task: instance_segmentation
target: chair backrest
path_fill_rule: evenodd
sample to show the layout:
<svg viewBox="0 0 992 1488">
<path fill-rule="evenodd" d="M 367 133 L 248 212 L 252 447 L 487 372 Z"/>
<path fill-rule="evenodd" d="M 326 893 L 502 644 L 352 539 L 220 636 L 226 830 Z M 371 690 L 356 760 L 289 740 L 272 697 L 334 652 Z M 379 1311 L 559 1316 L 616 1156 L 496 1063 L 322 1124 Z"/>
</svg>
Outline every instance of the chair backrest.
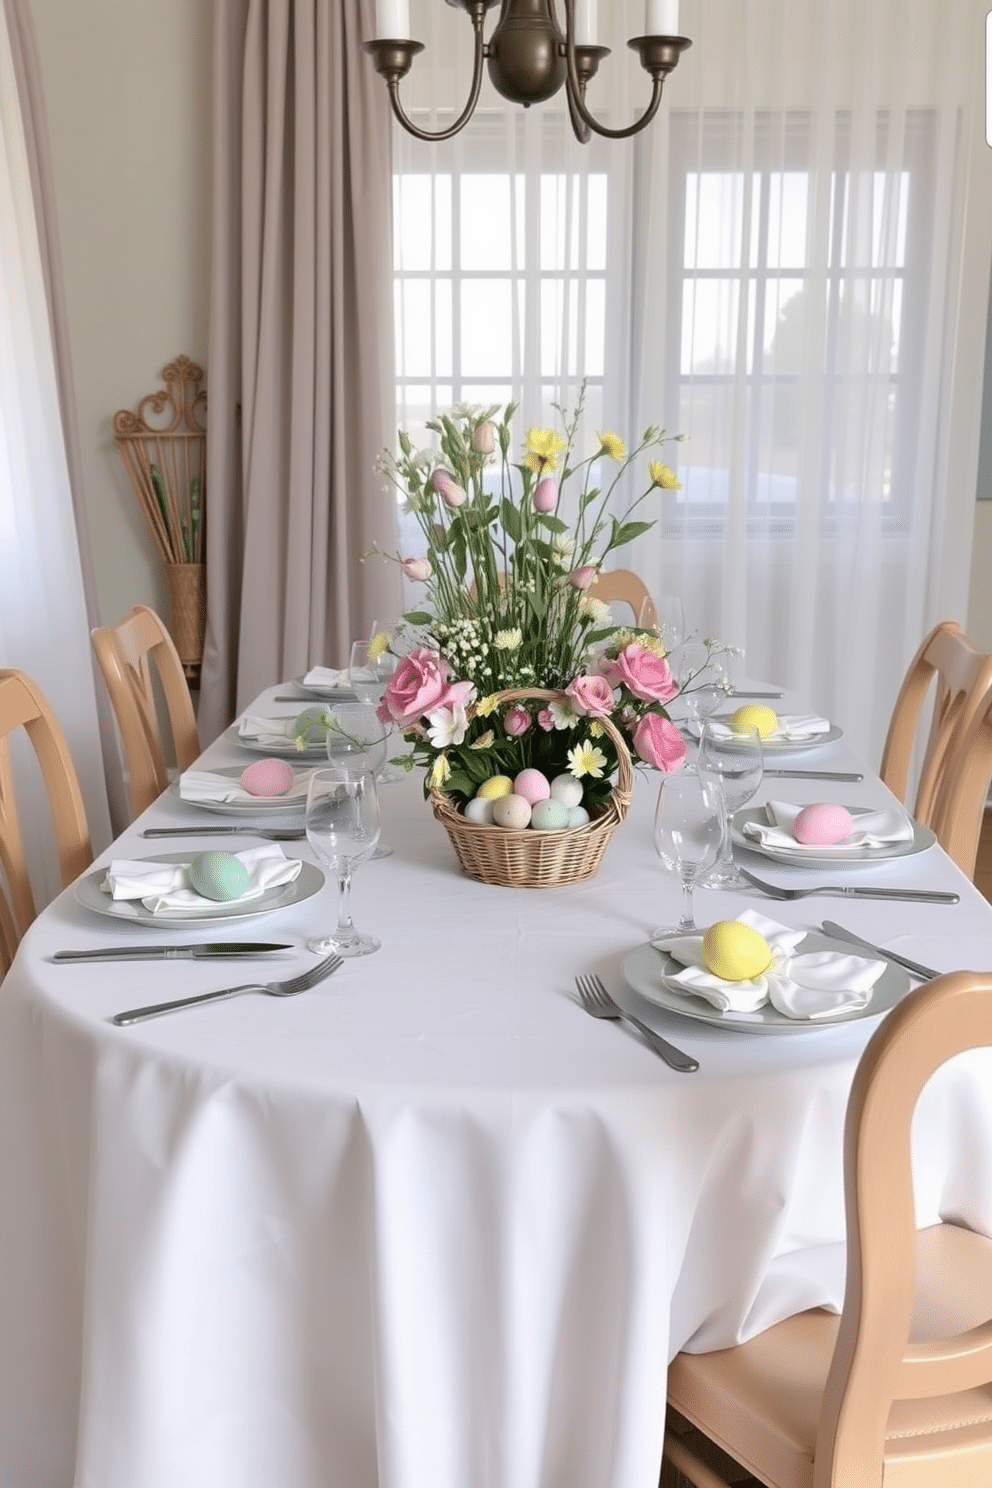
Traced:
<svg viewBox="0 0 992 1488">
<path fill-rule="evenodd" d="M 628 604 L 632 610 L 634 625 L 647 629 L 655 629 L 658 623 L 657 609 L 649 590 L 637 574 L 630 570 L 621 569 L 597 574 L 588 592 L 591 596 L 607 603 L 620 602 Z"/>
<path fill-rule="evenodd" d="M 906 803 L 909 769 L 924 703 L 935 677 L 936 687 L 931 723 L 923 758 L 914 811 L 917 821 L 933 827 L 933 814 L 947 757 L 992 692 L 992 657 L 973 646 L 954 621 L 945 621 L 935 627 L 926 637 L 908 669 L 893 710 L 880 768 L 881 778 L 899 799 Z"/>
<path fill-rule="evenodd" d="M 135 605 L 128 616 L 113 626 L 96 628 L 92 633 L 92 642 L 114 708 L 127 764 L 133 813 L 136 817 L 160 795 L 169 782 L 165 743 L 162 736 L 151 667 L 155 667 L 165 701 L 176 763 L 180 770 L 187 769 L 202 752 L 189 688 L 176 647 L 159 616 L 145 605 Z"/>
<path fill-rule="evenodd" d="M 974 716 L 948 754 L 929 823 L 945 850 L 969 878 L 974 876 L 989 786 L 992 781 L 992 692 L 981 709 Z"/>
<path fill-rule="evenodd" d="M 909 994 L 886 1018 L 869 1042 L 856 1073 L 847 1110 L 844 1153 L 847 1218 L 847 1272 L 845 1297 L 820 1419 L 814 1485 L 883 1482 L 879 1472 L 892 1402 L 948 1396 L 992 1383 L 992 1259 L 988 1239 L 950 1224 L 917 1233 L 911 1155 L 911 1123 L 919 1094 L 934 1071 L 960 1051 L 992 1045 L 992 973 L 957 972 L 941 977 Z M 919 1249 L 928 1239 L 961 1241 L 953 1265 L 945 1265 L 939 1278 L 946 1308 L 974 1309 L 976 1298 L 988 1299 L 980 1314 L 988 1319 L 950 1338 L 928 1338 L 937 1309 L 916 1291 Z M 934 1436 L 932 1457 L 960 1452 L 968 1467 L 949 1474 L 946 1482 L 978 1485 L 992 1482 L 992 1431 L 958 1426 L 950 1418 Z M 920 1442 L 919 1473 L 897 1477 L 900 1484 L 944 1482 Z"/>
<path fill-rule="evenodd" d="M 26 674 L 15 669 L 1 669 L 0 674 L 0 868 L 4 882 L 0 882 L 0 973 L 8 968 L 20 939 L 36 914 L 16 798 L 10 735 L 22 727 L 36 756 L 49 801 L 62 884 L 67 885 L 91 864 L 93 855 L 82 796 L 65 736 L 43 693 Z"/>
</svg>

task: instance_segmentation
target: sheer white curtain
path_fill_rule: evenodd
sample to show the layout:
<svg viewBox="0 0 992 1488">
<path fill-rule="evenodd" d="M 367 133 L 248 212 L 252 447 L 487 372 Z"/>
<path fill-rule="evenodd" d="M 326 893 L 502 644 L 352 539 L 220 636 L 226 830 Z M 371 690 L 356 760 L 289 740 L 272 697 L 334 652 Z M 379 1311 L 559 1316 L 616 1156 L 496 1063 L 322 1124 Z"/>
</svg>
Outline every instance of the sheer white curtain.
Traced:
<svg viewBox="0 0 992 1488">
<path fill-rule="evenodd" d="M 92 673 L 89 636 L 78 545 L 68 477 L 29 166 L 7 23 L 0 5 L 0 665 L 27 671 L 45 691 L 66 733 L 83 790 L 94 845 L 102 845 L 110 836 Z M 44 836 L 34 832 L 29 845 L 34 854 L 31 866 L 37 901 L 42 904 L 60 888 L 56 865 L 45 851 Z M 47 809 L 32 810 L 32 793 L 41 796 L 41 782 L 26 770 L 18 790 L 27 796 L 26 821 L 46 819 Z"/>
<path fill-rule="evenodd" d="M 656 593 L 680 593 L 690 626 L 746 646 L 748 671 L 800 688 L 875 761 L 903 668 L 925 630 L 942 616 L 965 617 L 973 518 L 992 210 L 992 179 L 984 137 L 984 10 L 975 0 L 875 0 L 800 7 L 790 0 L 684 0 L 682 21 L 694 44 L 669 80 L 659 118 L 635 141 L 576 144 L 559 101 L 523 112 L 483 87 L 483 114 L 450 143 L 424 146 L 397 129 L 395 254 L 400 412 L 411 426 L 434 406 L 508 396 L 522 400 L 521 423 L 539 422 L 589 378 L 589 438 L 604 424 L 631 438 L 655 422 L 685 436 L 674 452 L 685 489 L 665 496 L 658 527 L 624 555 Z M 469 23 L 457 10 L 414 2 L 414 33 L 428 44 L 404 90 L 427 128 L 459 110 L 468 82 Z M 643 0 L 599 6 L 601 41 L 614 49 L 590 87 L 591 104 L 612 125 L 628 123 L 647 96 L 646 80 L 624 42 L 643 26 Z"/>
</svg>

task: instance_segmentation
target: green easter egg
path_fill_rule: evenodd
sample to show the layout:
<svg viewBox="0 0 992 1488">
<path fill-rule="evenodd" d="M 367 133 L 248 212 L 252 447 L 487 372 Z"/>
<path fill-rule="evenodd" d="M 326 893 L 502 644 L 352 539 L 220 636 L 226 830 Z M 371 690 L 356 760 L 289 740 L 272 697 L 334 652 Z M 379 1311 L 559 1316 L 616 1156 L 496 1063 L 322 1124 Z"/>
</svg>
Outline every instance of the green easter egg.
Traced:
<svg viewBox="0 0 992 1488">
<path fill-rule="evenodd" d="M 250 874 L 243 862 L 234 854 L 221 851 L 208 851 L 195 856 L 190 865 L 189 872 L 190 886 L 200 895 L 215 901 L 226 902 L 236 900 L 243 896 L 250 884 Z"/>
<path fill-rule="evenodd" d="M 321 745 L 325 743 L 328 729 L 331 723 L 331 717 L 328 709 L 317 706 L 307 706 L 296 718 L 293 728 L 294 738 L 306 745 Z"/>
</svg>

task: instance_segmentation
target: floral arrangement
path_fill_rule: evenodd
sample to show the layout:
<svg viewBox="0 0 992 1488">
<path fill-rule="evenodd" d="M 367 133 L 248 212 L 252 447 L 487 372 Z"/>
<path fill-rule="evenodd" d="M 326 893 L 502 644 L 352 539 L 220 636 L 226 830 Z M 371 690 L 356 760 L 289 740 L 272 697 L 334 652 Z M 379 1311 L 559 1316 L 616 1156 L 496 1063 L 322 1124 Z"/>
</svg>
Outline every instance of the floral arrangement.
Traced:
<svg viewBox="0 0 992 1488">
<path fill-rule="evenodd" d="M 616 627 L 608 606 L 588 593 L 604 560 L 654 525 L 637 511 L 654 491 L 679 487 L 674 471 L 658 458 L 646 458 L 670 437 L 652 426 L 629 453 L 618 434 L 603 432 L 591 456 L 573 461 L 573 445 L 583 401 L 570 416 L 558 407 L 564 429 L 529 428 L 519 460 L 511 459 L 513 406 L 458 409 L 429 421 L 440 448 L 419 451 L 401 430 L 398 457 L 384 451 L 378 466 L 402 492 L 426 539 L 427 556 L 397 557 L 408 577 L 425 585 L 425 606 L 406 615 L 397 633 L 375 637 L 375 647 L 400 657 L 379 709 L 381 720 L 398 728 L 414 748 L 398 762 L 425 769 L 425 791 L 442 790 L 465 804 L 489 778 L 536 767 L 549 779 L 567 772 L 583 783 L 585 806 L 594 807 L 609 795 L 618 760 L 601 720 L 610 717 L 638 762 L 669 773 L 683 764 L 687 745 L 665 708 L 679 691 L 658 632 Z M 611 512 L 616 489 L 627 471 L 644 458 L 646 486 L 619 518 Z M 499 702 L 497 695 L 508 690 L 539 688 L 562 692 L 563 700 Z M 578 489 L 571 524 L 562 516 L 569 479 Z M 593 478 L 604 461 L 612 474 L 601 486 Z"/>
</svg>

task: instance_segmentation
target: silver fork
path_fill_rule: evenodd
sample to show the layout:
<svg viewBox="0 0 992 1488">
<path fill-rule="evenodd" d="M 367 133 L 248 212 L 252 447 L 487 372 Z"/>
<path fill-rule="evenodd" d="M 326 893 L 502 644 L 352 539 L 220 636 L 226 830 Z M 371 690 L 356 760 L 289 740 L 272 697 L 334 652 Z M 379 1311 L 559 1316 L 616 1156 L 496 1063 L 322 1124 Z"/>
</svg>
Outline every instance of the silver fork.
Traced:
<svg viewBox="0 0 992 1488">
<path fill-rule="evenodd" d="M 693 1072 L 699 1069 L 698 1061 L 678 1049 L 633 1015 L 619 1008 L 610 995 L 600 978 L 594 975 L 579 976 L 574 979 L 584 1011 L 594 1017 L 615 1020 L 625 1020 L 631 1023 L 671 1068 L 681 1072 Z"/>
<path fill-rule="evenodd" d="M 737 864 L 738 870 L 745 879 L 770 897 L 781 900 L 797 900 L 816 895 L 834 895 L 856 898 L 871 898 L 917 902 L 946 903 L 958 903 L 960 896 L 955 892 L 902 888 L 888 888 L 866 885 L 824 885 L 800 888 L 789 888 L 768 884 Z"/>
<path fill-rule="evenodd" d="M 190 836 L 206 836 L 237 835 L 257 837 L 278 842 L 304 840 L 306 835 L 304 827 L 290 828 L 266 828 L 250 825 L 243 826 L 198 826 L 163 828 L 147 828 L 140 834 L 145 838 L 164 838 Z"/>
<path fill-rule="evenodd" d="M 171 1011 L 214 1001 L 226 1000 L 242 993 L 257 992 L 277 997 L 290 997 L 308 990 L 337 970 L 344 962 L 338 954 L 331 954 L 297 977 L 280 982 L 243 984 L 218 991 L 209 992 L 186 998 L 124 1011 L 113 1016 L 110 1021 L 119 1026 L 124 1026 Z"/>
</svg>

